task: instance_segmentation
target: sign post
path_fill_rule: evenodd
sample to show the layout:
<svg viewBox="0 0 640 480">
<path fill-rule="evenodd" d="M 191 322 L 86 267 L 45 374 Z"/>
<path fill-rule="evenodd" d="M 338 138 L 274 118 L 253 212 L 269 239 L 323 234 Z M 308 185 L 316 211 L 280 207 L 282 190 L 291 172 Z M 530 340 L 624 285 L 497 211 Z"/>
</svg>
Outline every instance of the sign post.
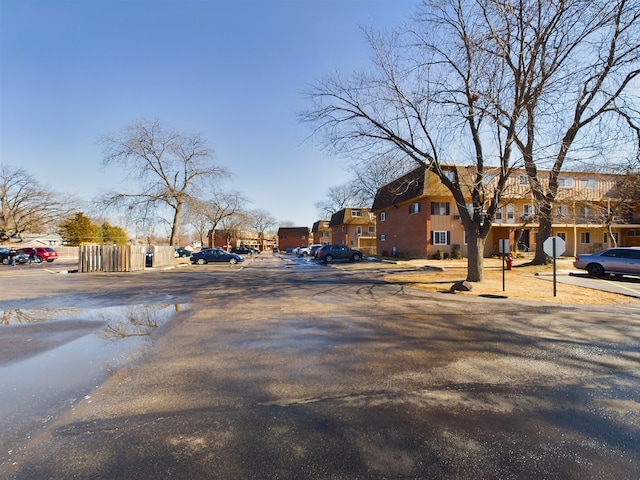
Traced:
<svg viewBox="0 0 640 480">
<path fill-rule="evenodd" d="M 564 253 L 566 246 L 565 241 L 561 238 L 557 236 L 553 236 L 546 239 L 543 244 L 543 250 L 548 256 L 552 257 L 553 261 L 553 277 L 554 297 L 557 296 L 556 267 L 556 257 Z"/>
<path fill-rule="evenodd" d="M 505 291 L 505 257 L 511 253 L 509 239 L 499 239 L 499 253 L 502 254 L 502 290 Z"/>
</svg>

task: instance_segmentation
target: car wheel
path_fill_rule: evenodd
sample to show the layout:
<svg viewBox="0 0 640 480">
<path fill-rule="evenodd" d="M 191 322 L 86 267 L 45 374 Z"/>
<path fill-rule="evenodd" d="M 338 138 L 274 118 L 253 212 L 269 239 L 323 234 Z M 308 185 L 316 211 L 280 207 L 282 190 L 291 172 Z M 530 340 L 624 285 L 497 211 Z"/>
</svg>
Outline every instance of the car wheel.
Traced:
<svg viewBox="0 0 640 480">
<path fill-rule="evenodd" d="M 359 261 L 361 259 L 361 255 L 359 253 L 355 253 L 352 258 L 354 262 L 355 261 Z"/>
<path fill-rule="evenodd" d="M 333 260 L 333 256 L 331 255 L 326 255 L 324 259 L 326 263 L 331 263 Z"/>
<path fill-rule="evenodd" d="M 53 259 L 47 259 L 46 261 L 49 263 L 53 262 L 55 260 Z M 44 260 L 41 258 L 40 257 L 39 262 L 41 262 Z"/>
<path fill-rule="evenodd" d="M 589 274 L 596 277 L 600 277 L 604 275 L 605 271 L 603 267 L 599 264 L 589 264 L 586 269 Z"/>
<path fill-rule="evenodd" d="M 2 263 L 5 265 L 8 265 L 9 263 L 10 262 L 8 257 L 6 257 L 2 259 Z"/>
<path fill-rule="evenodd" d="M 196 263 L 199 265 L 203 265 L 207 263 L 207 262 L 204 258 L 201 258 L 197 259 Z"/>
<path fill-rule="evenodd" d="M 233 258 L 232 257 L 229 261 L 230 264 L 233 265 L 237 264 L 238 263 L 237 259 Z"/>
</svg>

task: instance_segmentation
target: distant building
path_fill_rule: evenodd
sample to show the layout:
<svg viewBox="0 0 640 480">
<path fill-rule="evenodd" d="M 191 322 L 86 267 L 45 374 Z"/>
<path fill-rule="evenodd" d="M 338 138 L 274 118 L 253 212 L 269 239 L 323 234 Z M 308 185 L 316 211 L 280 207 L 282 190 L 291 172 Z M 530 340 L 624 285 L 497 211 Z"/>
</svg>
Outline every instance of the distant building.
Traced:
<svg viewBox="0 0 640 480">
<path fill-rule="evenodd" d="M 278 246 L 280 250 L 285 250 L 289 248 L 295 248 L 301 246 L 306 246 L 312 243 L 312 239 L 310 236 L 310 229 L 307 227 L 281 227 L 278 231 Z"/>
<path fill-rule="evenodd" d="M 312 229 L 313 244 L 327 245 L 332 243 L 331 229 L 329 220 L 318 220 L 313 224 Z"/>
<path fill-rule="evenodd" d="M 376 218 L 369 208 L 361 207 L 347 207 L 333 214 L 329 224 L 331 231 L 331 242 L 335 244 L 341 244 L 360 250 L 366 255 L 376 255 Z"/>
</svg>

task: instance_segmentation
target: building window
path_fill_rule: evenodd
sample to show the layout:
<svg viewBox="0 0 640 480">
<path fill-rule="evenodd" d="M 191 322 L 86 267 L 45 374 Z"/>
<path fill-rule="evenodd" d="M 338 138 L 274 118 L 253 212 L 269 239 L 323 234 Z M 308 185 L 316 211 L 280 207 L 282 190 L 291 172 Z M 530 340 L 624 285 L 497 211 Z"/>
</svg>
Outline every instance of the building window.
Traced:
<svg viewBox="0 0 640 480">
<path fill-rule="evenodd" d="M 446 231 L 432 231 L 432 241 L 433 245 L 448 245 L 450 242 L 450 232 Z"/>
<path fill-rule="evenodd" d="M 589 207 L 586 206 L 582 206 L 580 212 L 581 210 L 581 217 L 586 218 L 590 217 L 589 216 Z"/>
<path fill-rule="evenodd" d="M 559 232 L 558 231 L 557 236 L 560 238 L 564 241 L 566 242 L 566 233 L 564 232 Z"/>
<path fill-rule="evenodd" d="M 380 241 L 386 241 L 386 236 L 385 234 L 381 234 L 380 237 Z"/>
<path fill-rule="evenodd" d="M 561 188 L 572 188 L 573 186 L 573 179 L 571 178 L 567 178 L 561 177 L 559 178 L 558 179 L 558 187 Z"/>
<path fill-rule="evenodd" d="M 529 185 L 529 179 L 527 175 L 521 174 L 519 175 L 518 176 L 518 184 L 522 186 L 526 186 Z"/>
<path fill-rule="evenodd" d="M 447 171 L 443 172 L 443 174 L 449 181 L 454 182 L 455 182 L 455 172 L 453 171 Z"/>
<path fill-rule="evenodd" d="M 494 175 L 486 172 L 483 178 L 483 182 L 485 185 L 492 184 L 494 180 Z"/>
<path fill-rule="evenodd" d="M 567 206 L 565 205 L 560 205 L 556 206 L 556 216 L 560 218 L 563 218 L 567 216 Z"/>
<path fill-rule="evenodd" d="M 324 222 L 324 227 L 327 227 L 328 229 L 330 222 Z"/>
<path fill-rule="evenodd" d="M 322 232 L 322 237 L 329 237 L 329 232 Z"/>
<path fill-rule="evenodd" d="M 352 217 L 362 217 L 362 211 L 360 210 L 351 210 L 351 213 Z"/>
<path fill-rule="evenodd" d="M 527 204 L 523 206 L 523 213 L 522 218 L 525 222 L 526 221 L 532 220 L 534 215 L 535 215 L 535 209 L 533 205 Z"/>
<path fill-rule="evenodd" d="M 376 229 L 375 226 L 369 226 L 368 228 L 368 232 L 371 234 L 375 234 Z"/>
<path fill-rule="evenodd" d="M 357 226 L 356 229 L 356 235 L 357 237 L 361 237 L 362 235 L 362 228 L 361 226 Z"/>
<path fill-rule="evenodd" d="M 513 223 L 515 216 L 515 209 L 513 205 L 507 205 L 507 222 Z"/>
<path fill-rule="evenodd" d="M 580 237 L 580 243 L 583 244 L 590 244 L 590 232 L 581 232 Z"/>
<path fill-rule="evenodd" d="M 345 231 L 345 227 L 343 224 L 341 227 L 341 231 L 344 232 Z"/>
<path fill-rule="evenodd" d="M 585 188 L 591 189 L 595 189 L 595 180 L 593 179 L 583 179 L 582 181 L 584 185 Z"/>
<path fill-rule="evenodd" d="M 379 216 L 380 221 L 386 221 L 386 212 L 381 212 Z"/>
<path fill-rule="evenodd" d="M 409 207 L 409 213 L 411 214 L 418 213 L 420 210 L 420 205 L 417 201 L 416 203 L 410 204 Z"/>
<path fill-rule="evenodd" d="M 432 202 L 431 205 L 431 214 L 434 215 L 450 215 L 450 206 L 448 202 Z"/>
<path fill-rule="evenodd" d="M 301 237 L 302 240 L 305 240 L 306 238 L 305 234 L 304 236 L 303 234 Z"/>
<path fill-rule="evenodd" d="M 603 244 L 607 244 L 612 243 L 612 241 L 608 233 L 609 232 L 603 232 Z M 613 237 L 615 240 L 615 244 L 618 245 L 619 243 L 619 233 L 617 232 L 612 232 Z"/>
<path fill-rule="evenodd" d="M 504 208 L 500 207 L 496 210 L 495 217 L 495 222 L 497 223 L 501 223 L 503 220 L 503 209 Z"/>
</svg>

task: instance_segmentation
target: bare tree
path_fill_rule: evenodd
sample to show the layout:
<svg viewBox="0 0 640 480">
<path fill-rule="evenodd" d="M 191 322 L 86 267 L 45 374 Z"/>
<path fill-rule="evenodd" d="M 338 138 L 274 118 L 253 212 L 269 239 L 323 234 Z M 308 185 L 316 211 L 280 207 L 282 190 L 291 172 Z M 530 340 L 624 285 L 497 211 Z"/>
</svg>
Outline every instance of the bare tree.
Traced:
<svg viewBox="0 0 640 480">
<path fill-rule="evenodd" d="M 10 238 L 20 237 L 24 232 L 35 232 L 44 233 L 57 231 L 58 224 L 68 216 L 77 205 L 73 206 L 76 201 L 71 198 L 60 195 L 39 184 L 35 178 L 22 169 L 4 165 L 0 165 L 0 241 L 4 241 Z"/>
<path fill-rule="evenodd" d="M 360 206 L 358 203 L 359 199 L 352 183 L 342 184 L 344 185 L 333 186 L 328 189 L 327 197 L 324 201 L 316 202 L 315 205 L 317 212 L 321 218 L 330 218 L 332 214 L 348 206 Z"/>
<path fill-rule="evenodd" d="M 433 1 L 426 3 L 416 21 L 401 34 L 396 32 L 386 36 L 367 33 L 374 55 L 374 69 L 357 73 L 345 80 L 339 74 L 317 81 L 307 92 L 313 106 L 302 116 L 302 120 L 310 123 L 328 149 L 360 158 L 409 158 L 436 174 L 453 196 L 466 232 L 468 244 L 468 281 L 482 281 L 484 245 L 514 164 L 512 150 L 518 119 L 522 113 L 523 103 L 517 96 L 511 107 L 511 123 L 505 132 L 492 119 L 496 114 L 486 100 L 500 95 L 507 81 L 503 74 L 504 65 L 479 46 L 486 44 L 488 31 L 477 26 L 483 17 L 483 9 L 473 1 Z M 464 175 L 458 175 L 458 164 L 473 164 Z M 490 183 L 484 180 L 492 163 L 491 176 L 496 180 Z M 472 210 L 467 208 L 468 198 L 473 206 Z"/>
<path fill-rule="evenodd" d="M 104 164 L 119 166 L 126 174 L 126 178 L 136 186 L 132 192 L 112 192 L 103 196 L 100 200 L 105 206 L 127 209 L 143 223 L 163 209 L 167 209 L 171 214 L 170 246 L 177 244 L 178 236 L 182 213 L 186 203 L 192 199 L 198 199 L 206 191 L 207 187 L 228 175 L 226 169 L 214 163 L 211 149 L 201 135 L 197 134 L 186 136 L 162 125 L 158 120 L 135 122 L 120 132 L 103 137 L 101 141 L 104 146 Z"/>
<path fill-rule="evenodd" d="M 415 168 L 415 163 L 412 159 L 405 157 L 395 158 L 387 155 L 383 155 L 379 157 L 353 163 L 348 169 L 354 177 L 350 182 L 355 198 L 353 205 L 360 206 L 371 206 L 379 188 L 390 183 Z"/>
<path fill-rule="evenodd" d="M 277 224 L 277 220 L 268 212 L 264 210 L 258 209 L 247 212 L 248 223 L 258 237 L 261 249 L 263 248 L 264 244 L 265 233 Z"/>
<path fill-rule="evenodd" d="M 468 241 L 468 281 L 481 281 L 484 244 L 505 190 L 506 180 L 515 168 L 525 166 L 540 213 L 538 249 L 550 231 L 551 206 L 557 192 L 557 181 L 570 148 L 593 149 L 606 137 L 608 146 L 621 144 L 612 132 L 621 136 L 628 132 L 638 137 L 637 104 L 629 93 L 638 75 L 638 0 L 603 1 L 561 0 L 425 0 L 415 17 L 403 32 L 384 35 L 367 34 L 375 55 L 373 69 L 355 74 L 346 80 L 337 74 L 315 83 L 307 94 L 314 106 L 301 118 L 311 123 L 326 147 L 338 153 L 359 157 L 366 151 L 371 158 L 386 154 L 398 159 L 404 155 L 435 173 L 455 198 Z M 456 165 L 469 164 L 474 180 L 463 184 Z M 500 172 L 494 182 L 483 182 L 491 165 Z M 548 182 L 539 179 L 538 171 L 551 163 Z M 472 210 L 465 209 L 466 198 L 471 198 Z M 522 157 L 516 158 L 513 149 L 517 147 Z M 594 142 L 593 133 L 600 133 Z"/>
<path fill-rule="evenodd" d="M 215 231 L 220 223 L 225 219 L 233 216 L 243 211 L 243 207 L 247 202 L 246 198 L 239 192 L 220 192 L 218 193 L 211 193 L 211 198 L 206 200 L 190 199 L 187 209 L 187 215 L 189 223 L 195 228 L 199 235 L 202 243 L 208 231 Z"/>
<path fill-rule="evenodd" d="M 507 129 L 511 128 L 512 96 L 519 95 L 525 107 L 521 125 L 514 139 L 522 155 L 538 210 L 539 227 L 534 264 L 546 263 L 547 257 L 542 248 L 544 240 L 551 235 L 553 204 L 557 197 L 559 176 L 567 162 L 579 160 L 613 163 L 618 152 L 637 150 L 640 146 L 640 118 L 638 114 L 637 78 L 640 73 L 640 3 L 636 0 L 594 0 L 587 2 L 580 0 L 528 0 L 524 1 L 482 1 L 485 22 L 492 40 L 481 47 L 490 55 L 497 57 L 505 66 L 504 74 L 510 81 L 499 97 L 485 100 L 493 103 L 499 115 L 498 120 Z"/>
</svg>

